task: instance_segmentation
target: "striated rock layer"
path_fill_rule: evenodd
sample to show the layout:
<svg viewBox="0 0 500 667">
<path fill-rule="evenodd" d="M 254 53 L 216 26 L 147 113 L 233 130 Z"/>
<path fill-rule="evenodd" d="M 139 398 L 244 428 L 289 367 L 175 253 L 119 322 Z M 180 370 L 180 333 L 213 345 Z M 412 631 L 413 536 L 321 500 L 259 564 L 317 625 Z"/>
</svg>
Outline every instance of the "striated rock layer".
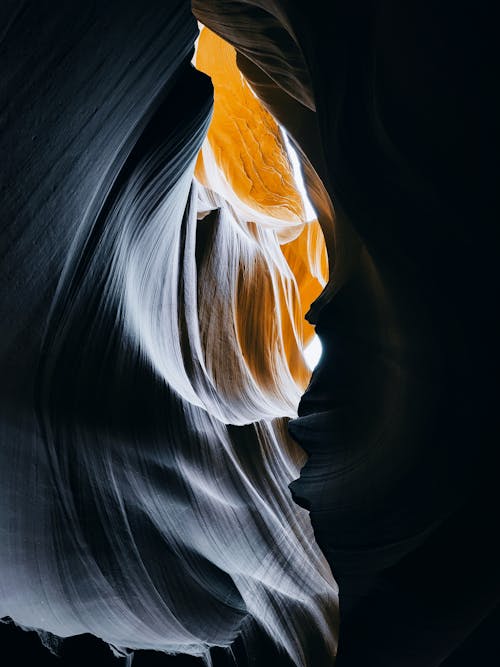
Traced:
<svg viewBox="0 0 500 667">
<path fill-rule="evenodd" d="M 188 1 L 140 3 L 4 3 L 0 10 L 3 75 L 1 87 L 2 204 L 0 489 L 0 615 L 33 630 L 54 650 L 61 638 L 88 632 L 109 644 L 118 655 L 141 648 L 210 658 L 211 649 L 245 638 L 250 661 L 258 652 L 252 644 L 268 635 L 289 664 L 323 666 L 338 665 L 460 665 L 460 644 L 477 660 L 495 627 L 500 594 L 495 526 L 498 522 L 496 383 L 498 330 L 495 222 L 498 111 L 493 94 L 498 57 L 488 10 L 379 1 L 369 3 L 193 0 L 194 15 L 205 25 L 194 51 L 198 30 Z M 284 131 L 297 151 L 317 220 L 308 220 L 295 182 Z M 324 354 L 311 379 L 302 353 L 314 332 L 320 334 Z"/>
<path fill-rule="evenodd" d="M 336 650 L 337 588 L 327 563 L 314 540 L 307 512 L 294 503 L 288 488 L 305 459 L 286 433 L 285 419 L 294 416 L 310 375 L 302 354 L 313 330 L 303 331 L 303 315 L 327 279 L 326 257 L 315 220 L 307 224 L 280 129 L 243 80 L 231 55 L 234 90 L 230 101 L 248 113 L 238 152 L 249 157 L 242 172 L 215 121 L 204 145 L 212 114 L 213 88 L 209 78 L 191 65 L 198 30 L 189 3 L 108 4 L 98 8 L 29 3 L 24 8 L 5 7 L 4 49 L 8 64 L 3 84 L 5 166 L 2 248 L 2 355 L 0 616 L 37 631 L 52 649 L 60 638 L 88 632 L 108 643 L 118 655 L 143 648 L 208 657 L 211 646 L 229 646 L 240 633 L 265 632 L 294 665 L 330 661 Z M 220 120 L 217 96 L 213 118 Z M 198 44 L 199 57 L 210 52 Z"/>
<path fill-rule="evenodd" d="M 340 589 L 340 626 L 339 665 L 440 665 L 493 611 L 499 602 L 498 549 L 492 527 L 498 520 L 498 424 L 495 415 L 498 325 L 493 324 L 492 307 L 498 300 L 494 212 L 498 208 L 495 165 L 498 152 L 498 107 L 494 93 L 498 57 L 487 8 L 464 12 L 449 3 L 431 8 L 394 2 L 350 3 L 196 0 L 193 5 L 198 18 L 238 49 L 238 63 L 256 91 L 303 151 L 309 191 L 316 204 L 329 249 L 331 279 L 328 287 L 311 312 L 325 352 L 299 407 L 299 418 L 290 422 L 290 432 L 308 453 L 309 460 L 291 486 L 295 499 L 310 511 L 316 538 L 328 559 Z"/>
</svg>

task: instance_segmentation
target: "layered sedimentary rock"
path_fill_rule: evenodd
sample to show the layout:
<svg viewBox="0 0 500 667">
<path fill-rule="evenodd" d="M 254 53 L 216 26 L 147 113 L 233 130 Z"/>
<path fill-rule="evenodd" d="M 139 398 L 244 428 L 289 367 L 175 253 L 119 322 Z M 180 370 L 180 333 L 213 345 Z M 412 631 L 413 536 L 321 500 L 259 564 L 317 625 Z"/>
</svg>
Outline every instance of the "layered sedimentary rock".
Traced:
<svg viewBox="0 0 500 667">
<path fill-rule="evenodd" d="M 257 628 L 270 636 L 292 665 L 333 665 L 338 639 L 337 581 L 340 598 L 339 665 L 452 665 L 454 651 L 471 635 L 491 630 L 500 592 L 494 534 L 497 520 L 496 323 L 495 163 L 498 113 L 493 96 L 497 58 L 488 12 L 384 3 L 195 1 L 194 15 L 209 28 L 200 35 L 194 64 L 214 81 L 191 65 L 197 28 L 188 2 L 90 5 L 30 3 L 2 6 L 2 151 L 9 157 L 3 167 L 0 507 L 0 615 L 40 632 L 46 643 L 87 631 L 120 652 L 145 648 L 204 656 L 244 635 L 251 658 Z M 317 221 L 306 220 L 280 124 L 297 150 Z M 305 314 L 322 339 L 324 354 L 311 380 L 302 353 L 313 332 Z"/>
<path fill-rule="evenodd" d="M 199 157 L 212 115 L 213 86 L 191 63 L 197 27 L 188 2 L 162 5 L 52 8 L 36 2 L 8 13 L 4 47 L 8 60 L 3 96 L 6 151 L 2 291 L 3 305 L 1 488 L 0 615 L 23 627 L 37 629 L 46 642 L 86 632 L 104 640 L 116 650 L 151 649 L 207 656 L 211 646 L 229 646 L 237 635 L 259 625 L 296 665 L 332 658 L 336 647 L 337 586 L 314 540 L 307 513 L 294 504 L 287 486 L 298 474 L 304 456 L 287 435 L 284 418 L 293 417 L 310 376 L 301 354 L 311 332 L 303 332 L 303 314 L 327 277 L 321 235 L 309 231 L 279 126 L 261 106 L 233 63 L 234 102 L 239 96 L 255 124 L 239 142 L 239 154 L 249 156 L 247 182 L 215 124 Z M 208 166 L 209 149 L 219 150 L 223 158 Z M 270 143 L 256 154 L 251 142 Z M 307 252 L 293 260 L 293 245 Z"/>
<path fill-rule="evenodd" d="M 339 664 L 439 665 L 498 604 L 500 586 L 495 564 L 498 556 L 490 526 L 498 517 L 498 496 L 492 472 L 498 466 L 498 434 L 493 405 L 497 328 L 492 326 L 491 307 L 498 299 L 498 280 L 494 273 L 495 156 L 498 150 L 498 112 L 492 88 L 498 60 L 487 12 L 464 13 L 451 6 L 428 8 L 383 2 L 351 7 L 346 3 L 216 2 L 194 2 L 196 16 L 237 47 L 239 65 L 275 116 L 290 130 L 328 194 L 335 217 L 321 216 L 330 253 L 331 282 L 324 296 L 334 298 L 320 311 L 312 312 L 325 352 L 289 430 L 310 456 L 300 478 L 291 485 L 296 501 L 310 509 L 315 534 L 340 585 L 341 626 Z M 465 598 L 460 584 L 470 582 Z"/>
</svg>

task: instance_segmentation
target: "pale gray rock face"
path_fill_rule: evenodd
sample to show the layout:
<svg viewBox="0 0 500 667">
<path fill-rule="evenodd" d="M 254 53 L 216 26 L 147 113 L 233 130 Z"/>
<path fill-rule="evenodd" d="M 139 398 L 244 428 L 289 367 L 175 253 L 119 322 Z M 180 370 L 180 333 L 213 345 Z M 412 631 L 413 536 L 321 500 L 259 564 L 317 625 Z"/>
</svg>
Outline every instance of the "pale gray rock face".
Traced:
<svg viewBox="0 0 500 667">
<path fill-rule="evenodd" d="M 90 632 L 116 649 L 150 649 L 206 656 L 211 646 L 228 646 L 242 630 L 250 637 L 252 625 L 260 625 L 296 664 L 305 664 L 312 649 L 325 659 L 335 653 L 336 586 L 326 561 L 315 544 L 307 513 L 293 502 L 287 485 L 298 475 L 303 456 L 287 435 L 282 417 L 295 415 L 299 394 L 277 396 L 231 374 L 231 367 L 218 375 L 239 388 L 232 399 L 215 385 L 210 345 L 201 346 L 198 313 L 199 290 L 217 295 L 228 282 L 224 263 L 240 264 L 230 210 L 193 181 L 194 162 L 210 121 L 213 98 L 211 82 L 190 64 L 197 27 L 188 2 L 136 4 L 110 3 L 97 7 L 71 2 L 56 9 L 46 2 L 4 8 L 2 50 L 7 60 L 2 85 L 2 153 L 8 157 L 2 170 L 2 329 L 1 346 L 2 407 L 0 454 L 0 617 L 10 617 L 18 625 L 39 630 L 43 640 Z M 220 305 L 218 326 L 229 351 L 235 347 L 234 332 Z M 197 244 L 197 226 L 214 224 L 216 232 Z M 220 257 L 219 274 L 203 262 L 212 252 Z M 206 221 L 197 211 L 201 206 L 213 212 Z M 233 308 L 229 284 L 226 312 Z"/>
</svg>

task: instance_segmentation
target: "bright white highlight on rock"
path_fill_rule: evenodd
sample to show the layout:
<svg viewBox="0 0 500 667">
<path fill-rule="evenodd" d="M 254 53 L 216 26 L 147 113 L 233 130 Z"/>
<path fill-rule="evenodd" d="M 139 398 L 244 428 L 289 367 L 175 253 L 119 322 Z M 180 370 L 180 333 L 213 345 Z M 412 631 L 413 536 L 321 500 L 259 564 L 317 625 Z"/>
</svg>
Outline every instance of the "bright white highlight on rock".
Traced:
<svg viewBox="0 0 500 667">
<path fill-rule="evenodd" d="M 317 219 L 317 215 L 308 196 L 303 177 L 299 158 L 284 128 L 280 126 L 281 132 L 292 167 L 295 183 L 303 201 L 306 219 L 309 222 Z"/>
<path fill-rule="evenodd" d="M 322 354 L 322 346 L 319 337 L 315 334 L 312 340 L 303 351 L 304 357 L 309 368 L 310 368 L 311 372 L 318 364 Z"/>
<path fill-rule="evenodd" d="M 86 85 L 97 84 L 82 115 L 79 98 L 65 112 L 65 123 L 48 123 L 48 140 L 69 150 L 41 151 L 39 169 L 41 213 L 30 220 L 26 238 L 17 235 L 6 266 L 18 286 L 41 274 L 51 277 L 41 289 L 34 279 L 23 293 L 33 318 L 15 305 L 7 349 L 16 337 L 26 342 L 20 367 L 14 359 L 15 406 L 0 435 L 0 617 L 35 631 L 52 651 L 60 638 L 90 632 L 130 664 L 133 649 L 199 656 L 209 667 L 211 647 L 230 647 L 238 635 L 249 646 L 264 631 L 294 667 L 332 665 L 337 648 L 338 588 L 325 557 L 316 543 L 308 511 L 295 503 L 289 486 L 299 478 L 306 455 L 287 433 L 310 375 L 304 357 L 303 311 L 299 281 L 323 276 L 317 233 L 306 236 L 302 264 L 285 246 L 314 225 L 304 225 L 299 205 L 289 208 L 279 199 L 270 216 L 256 199 L 257 212 L 233 190 L 207 141 L 203 153 L 203 183 L 194 178 L 195 165 L 210 124 L 213 91 L 207 76 L 187 65 L 196 31 L 189 5 L 175 5 L 163 31 L 152 16 L 124 51 L 106 50 L 94 61 L 74 60 L 76 89 L 83 62 Z M 45 170 L 64 186 L 65 206 L 60 208 L 61 197 L 44 178 Z M 52 117 L 59 105 L 48 95 L 41 98 L 43 114 Z M 99 63 L 106 64 L 105 76 L 93 78 Z M 157 35 L 140 49 L 140 36 Z M 50 233 L 41 233 L 40 220 L 50 225 Z M 88 150 L 89 159 L 74 158 Z"/>
</svg>

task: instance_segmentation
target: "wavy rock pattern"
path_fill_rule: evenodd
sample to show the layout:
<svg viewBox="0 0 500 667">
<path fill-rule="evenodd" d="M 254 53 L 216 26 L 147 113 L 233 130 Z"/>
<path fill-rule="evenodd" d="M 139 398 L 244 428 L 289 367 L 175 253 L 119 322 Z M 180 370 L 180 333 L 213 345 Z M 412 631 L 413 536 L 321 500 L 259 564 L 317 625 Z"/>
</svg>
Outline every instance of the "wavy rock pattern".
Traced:
<svg viewBox="0 0 500 667">
<path fill-rule="evenodd" d="M 495 530 L 498 516 L 497 323 L 496 165 L 498 152 L 497 49 L 490 10 L 383 0 L 368 3 L 262 0 L 193 0 L 193 13 L 208 29 L 200 37 L 196 59 L 215 84 L 191 65 L 197 31 L 189 2 L 117 3 L 99 4 L 27 2 L 2 4 L 0 46 L 6 64 L 0 90 L 3 164 L 0 384 L 0 615 L 37 632 L 55 650 L 59 638 L 87 632 L 108 642 L 117 654 L 144 648 L 210 658 L 210 649 L 244 638 L 251 658 L 255 638 L 267 633 L 291 665 L 353 665 L 414 666 L 460 665 L 461 645 L 477 664 L 494 664 L 483 648 L 496 633 L 500 588 Z M 305 185 L 319 219 L 306 222 L 279 125 L 284 127 L 301 160 Z M 301 321 L 307 312 L 325 351 L 311 379 L 302 354 L 313 329 Z"/>
<path fill-rule="evenodd" d="M 211 81 L 190 64 L 197 26 L 186 2 L 161 8 L 129 9 L 116 20 L 117 6 L 77 13 L 68 8 L 57 14 L 35 4 L 12 16 L 7 38 L 14 69 L 9 90 L 15 112 L 8 113 L 9 134 L 18 144 L 8 146 L 14 172 L 8 186 L 7 209 L 15 214 L 4 266 L 5 308 L 10 324 L 2 361 L 10 386 L 2 427 L 2 524 L 0 613 L 23 627 L 38 629 L 43 639 L 91 632 L 122 654 L 133 648 L 207 656 L 211 646 L 229 646 L 237 635 L 259 625 L 296 664 L 309 664 L 313 655 L 324 661 L 335 652 L 336 584 L 313 539 L 307 513 L 294 504 L 287 486 L 298 473 L 303 455 L 288 438 L 282 417 L 293 417 L 310 374 L 302 358 L 304 298 L 317 294 L 322 286 L 308 268 L 307 256 L 293 260 L 292 244 L 317 258 L 322 237 L 306 225 L 280 130 L 232 66 L 248 115 L 240 149 L 252 157 L 253 141 L 264 146 L 246 175 L 237 171 L 231 154 L 207 168 L 207 146 L 203 149 L 204 185 L 193 178 L 196 160 L 209 126 L 213 105 Z M 24 86 L 38 107 L 22 109 L 24 88 L 18 91 L 20 77 L 26 76 L 31 54 L 14 50 L 39 23 L 44 43 L 55 45 L 55 53 L 42 54 Z M 215 124 L 208 139 L 214 147 L 224 140 Z M 260 193 L 249 187 L 248 176 L 263 179 Z M 307 274 L 308 282 L 302 295 L 296 281 Z"/>
<path fill-rule="evenodd" d="M 323 345 L 323 357 L 289 427 L 310 458 L 291 487 L 297 501 L 309 509 L 315 535 L 339 584 L 341 627 L 338 665 L 439 665 L 498 607 L 500 588 L 491 520 L 498 515 L 499 501 L 492 473 L 498 467 L 498 425 L 493 418 L 491 362 L 498 363 L 489 306 L 498 298 L 498 279 L 494 274 L 492 213 L 497 207 L 493 175 L 498 147 L 498 107 L 492 91 L 499 60 L 486 9 L 467 14 L 446 4 L 432 9 L 389 1 L 360 4 L 311 2 L 194 0 L 197 18 L 237 48 L 239 66 L 275 117 L 286 127 L 309 160 L 304 164 L 311 198 L 316 204 L 329 250 L 331 281 L 311 313 Z M 464 577 L 473 583 L 466 601 L 460 587 Z M 470 250 L 471 235 L 480 240 L 480 257 Z"/>
</svg>

